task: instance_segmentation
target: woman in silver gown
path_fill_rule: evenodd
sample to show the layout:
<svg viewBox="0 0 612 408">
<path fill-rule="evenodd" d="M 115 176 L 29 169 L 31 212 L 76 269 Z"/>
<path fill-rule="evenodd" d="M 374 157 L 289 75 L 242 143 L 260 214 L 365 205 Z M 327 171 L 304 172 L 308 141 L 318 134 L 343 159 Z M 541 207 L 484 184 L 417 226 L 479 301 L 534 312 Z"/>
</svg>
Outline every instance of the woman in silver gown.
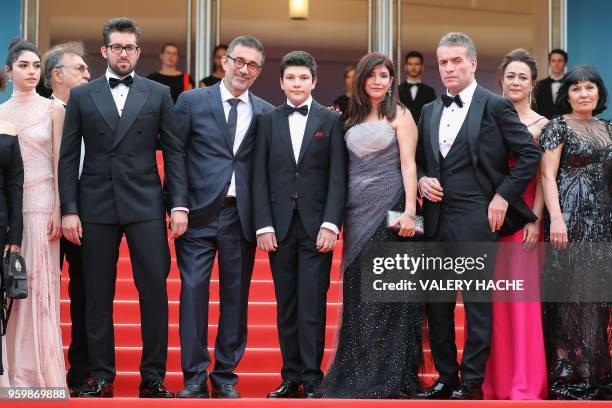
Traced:
<svg viewBox="0 0 612 408">
<path fill-rule="evenodd" d="M 417 139 L 417 129 L 410 113 L 399 101 L 393 64 L 383 53 L 372 53 L 363 57 L 357 67 L 345 126 L 348 130 L 345 137 L 349 156 L 349 181 L 346 213 L 344 218 L 342 271 L 343 275 L 343 299 L 342 316 L 335 356 L 322 384 L 323 396 L 330 398 L 409 398 L 419 390 L 418 374 L 422 359 L 422 321 L 421 304 L 406 302 L 362 302 L 361 285 L 361 255 L 368 243 L 402 242 L 415 234 L 416 196 L 417 188 L 415 154 Z M 403 213 L 396 223 L 397 232 L 388 228 L 386 221 L 387 211 L 393 209 Z"/>
</svg>

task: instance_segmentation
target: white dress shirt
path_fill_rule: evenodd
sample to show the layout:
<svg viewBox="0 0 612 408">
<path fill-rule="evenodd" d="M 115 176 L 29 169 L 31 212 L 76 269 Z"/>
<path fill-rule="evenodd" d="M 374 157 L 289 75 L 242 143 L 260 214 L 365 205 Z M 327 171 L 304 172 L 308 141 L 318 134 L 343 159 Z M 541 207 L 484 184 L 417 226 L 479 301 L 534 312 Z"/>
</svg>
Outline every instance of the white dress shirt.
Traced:
<svg viewBox="0 0 612 408">
<path fill-rule="evenodd" d="M 552 82 L 551 85 L 552 99 L 553 103 L 556 102 L 558 92 L 562 84 L 560 81 L 563 78 L 561 77 L 556 78 L 551 75 L 551 79 L 552 79 L 560 82 Z"/>
<path fill-rule="evenodd" d="M 416 98 L 418 91 L 418 84 L 422 83 L 420 82 L 422 81 L 413 81 L 406 79 L 406 83 L 410 85 L 410 91 L 412 99 L 412 100 L 416 100 Z"/>
<path fill-rule="evenodd" d="M 81 139 L 81 144 L 80 157 L 79 166 L 78 179 L 80 180 L 82 174 L 84 157 L 85 153 L 85 147 L 84 142 L 82 137 Z M 54 94 L 53 95 L 52 93 L 51 98 L 56 100 L 61 103 L 64 107 L 66 106 L 66 102 L 65 102 L 60 99 Z"/>
<path fill-rule="evenodd" d="M 294 112 L 288 115 L 288 120 L 293 152 L 296 163 L 297 163 L 299 156 L 303 140 L 308 117 L 308 115 L 303 115 L 297 112 Z M 320 228 L 325 228 L 330 230 L 337 234 L 339 233 L 339 228 L 331 222 L 323 222 Z M 275 232 L 274 228 L 271 226 L 267 226 L 256 231 L 256 236 L 264 233 Z M 312 96 L 309 96 L 307 100 L 299 106 L 308 105 L 308 111 L 310 114 L 310 109 L 312 102 Z M 290 106 L 297 107 L 288 100 L 286 103 Z"/>
<path fill-rule="evenodd" d="M 237 104 L 237 120 L 236 131 L 234 139 L 233 151 L 234 155 L 238 150 L 245 137 L 252 120 L 253 112 L 248 89 L 238 97 L 236 97 L 231 94 L 224 84 L 224 78 L 220 83 L 220 92 L 226 121 L 227 122 L 231 106 L 227 100 L 236 98 L 241 100 L 241 102 Z M 235 171 L 232 174 L 229 190 L 228 188 L 227 196 L 236 197 L 236 192 Z"/>
<path fill-rule="evenodd" d="M 469 86 L 459 93 L 463 106 L 459 107 L 454 101 L 449 107 L 444 107 L 441 115 L 439 127 L 439 148 L 443 157 L 446 157 L 454 142 L 466 118 L 477 84 L 475 79 Z M 447 90 L 447 95 L 452 97 L 455 95 L 451 95 Z"/>
<path fill-rule="evenodd" d="M 130 89 L 131 88 L 124 84 L 119 84 L 114 88 L 110 88 L 111 93 L 115 102 L 119 115 L 121 116 Z M 119 77 L 113 72 L 108 69 L 107 68 L 106 75 L 107 82 L 111 78 L 123 79 L 128 76 L 134 76 L 134 71 L 127 75 L 123 77 Z"/>
</svg>

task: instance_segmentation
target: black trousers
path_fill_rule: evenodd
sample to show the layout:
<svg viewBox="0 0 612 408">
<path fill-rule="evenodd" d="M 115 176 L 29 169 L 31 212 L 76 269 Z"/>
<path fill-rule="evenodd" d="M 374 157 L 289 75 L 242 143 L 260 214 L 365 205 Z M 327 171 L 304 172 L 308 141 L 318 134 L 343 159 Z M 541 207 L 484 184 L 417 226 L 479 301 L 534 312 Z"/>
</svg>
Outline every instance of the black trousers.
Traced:
<svg viewBox="0 0 612 408">
<path fill-rule="evenodd" d="M 86 292 L 87 326 L 89 353 L 92 378 L 113 381 L 116 373 L 115 368 L 113 314 L 113 303 L 120 241 L 124 233 L 129 247 L 134 280 L 139 295 L 143 349 L 140 370 L 143 379 L 154 377 L 164 379 L 166 366 L 168 342 L 168 304 L 166 280 L 170 270 L 170 258 L 165 220 L 160 219 L 125 225 L 83 223 L 82 253 Z"/>
<path fill-rule="evenodd" d="M 67 376 L 67 383 L 69 387 L 73 387 L 86 383 L 91 375 L 88 351 L 86 320 L 85 288 L 81 252 L 81 247 L 72 243 L 66 239 L 62 237 L 60 243 L 60 267 L 63 267 L 64 257 L 68 264 L 69 285 L 68 288 L 70 300 L 71 336 L 71 341 L 68 351 L 68 360 L 70 365 Z"/>
<path fill-rule="evenodd" d="M 324 351 L 327 295 L 330 282 L 330 273 L 332 262 L 332 253 L 321 254 L 316 248 L 316 241 L 309 237 L 305 231 L 297 211 L 295 210 L 287 236 L 282 242 L 278 242 L 278 249 L 269 255 L 277 302 L 277 323 L 283 363 L 281 374 L 284 380 L 307 383 L 321 383 L 323 376 L 321 365 Z"/>
<path fill-rule="evenodd" d="M 242 230 L 236 204 L 233 203 L 220 208 L 215 220 L 204 228 L 188 228 L 187 232 L 176 241 L 177 260 L 181 275 L 180 320 L 181 365 L 186 385 L 201 385 L 206 382 L 208 369 L 211 360 L 208 350 L 208 319 L 210 282 L 215 256 L 218 255 L 220 289 L 220 314 L 214 352 L 215 358 L 215 366 L 210 374 L 211 382 L 215 387 L 224 384 L 236 385 L 238 377 L 234 372 L 246 349 L 247 331 L 248 297 L 255 256 L 255 244 L 246 240 Z"/>
<path fill-rule="evenodd" d="M 461 381 L 465 383 L 472 383 L 481 384 L 484 380 L 486 364 L 490 354 L 490 344 L 492 325 L 491 302 L 471 302 L 464 295 L 464 305 L 466 321 L 466 332 L 464 350 L 460 366 L 457 361 L 457 350 L 455 342 L 455 334 L 454 313 L 456 302 L 433 302 L 426 305 L 432 356 L 436 369 L 439 373 L 439 380 L 443 383 L 451 385 L 459 385 L 459 372 L 461 372 Z M 492 233 L 489 226 L 487 216 L 487 206 L 475 210 L 467 211 L 460 218 L 450 217 L 442 210 L 438 231 L 431 240 L 435 242 L 496 242 L 498 238 L 497 233 Z M 495 262 L 494 256 L 488 256 L 487 269 L 483 275 L 492 277 L 492 269 Z M 467 247 L 464 252 L 459 245 L 460 256 L 466 256 L 471 247 Z"/>
</svg>

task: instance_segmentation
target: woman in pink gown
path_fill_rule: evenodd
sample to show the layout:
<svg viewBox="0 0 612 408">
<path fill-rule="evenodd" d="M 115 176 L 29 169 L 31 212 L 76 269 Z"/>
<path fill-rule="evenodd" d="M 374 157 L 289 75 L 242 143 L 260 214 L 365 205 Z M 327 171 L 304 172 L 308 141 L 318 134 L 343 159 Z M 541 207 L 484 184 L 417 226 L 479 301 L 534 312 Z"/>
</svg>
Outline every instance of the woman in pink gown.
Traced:
<svg viewBox="0 0 612 408">
<path fill-rule="evenodd" d="M 533 400 L 546 398 L 546 366 L 541 315 L 541 304 L 537 302 L 514 302 L 494 302 L 492 306 L 493 317 L 491 353 L 487 366 L 485 381 L 483 385 L 484 397 L 488 399 Z M 527 224 L 524 228 L 509 236 L 502 237 L 494 274 L 501 276 L 512 276 L 512 271 L 519 272 L 522 276 L 535 278 L 528 282 L 531 293 L 539 288 L 539 278 L 543 259 L 543 255 L 538 246 L 534 247 L 538 242 L 542 242 L 541 221 L 544 204 L 540 183 L 537 175 L 523 192 L 523 198 L 527 204 L 538 217 L 536 222 Z M 547 122 L 546 118 L 542 117 L 531 109 L 531 97 L 537 74 L 535 60 L 524 50 L 518 49 L 507 54 L 499 69 L 501 86 L 505 97 L 513 103 L 521 121 L 525 124 L 537 143 L 542 128 Z M 510 166 L 514 166 L 514 159 L 509 157 Z"/>
<path fill-rule="evenodd" d="M 6 337 L 7 364 L 8 368 L 0 379 L 0 383 L 16 387 L 34 386 L 39 387 L 66 387 L 65 366 L 62 348 L 60 321 L 60 291 L 59 238 L 61 234 L 61 222 L 57 181 L 57 166 L 63 121 L 63 108 L 56 102 L 39 96 L 35 91 L 41 72 L 40 54 L 33 44 L 20 40 L 10 46 L 6 63 L 7 73 L 12 80 L 14 89 L 11 98 L 0 106 L 0 119 L 10 122 L 15 126 L 24 164 L 23 209 L 23 236 L 21 254 L 25 258 L 28 275 L 28 298 L 15 301 L 8 325 Z"/>
</svg>

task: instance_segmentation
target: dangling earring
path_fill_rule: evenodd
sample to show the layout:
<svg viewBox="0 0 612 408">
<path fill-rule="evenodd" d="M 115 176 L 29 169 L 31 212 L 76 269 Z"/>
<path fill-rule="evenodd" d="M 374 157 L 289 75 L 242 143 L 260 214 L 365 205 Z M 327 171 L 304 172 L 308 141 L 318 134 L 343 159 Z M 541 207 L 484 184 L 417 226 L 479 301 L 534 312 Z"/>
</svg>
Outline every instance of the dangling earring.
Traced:
<svg viewBox="0 0 612 408">
<path fill-rule="evenodd" d="M 387 95 L 390 96 L 392 95 L 392 89 L 390 86 L 387 91 Z"/>
<path fill-rule="evenodd" d="M 532 94 L 532 90 L 530 90 L 528 94 L 529 106 L 531 107 L 533 103 Z"/>
<path fill-rule="evenodd" d="M 502 88 L 502 97 L 505 98 L 505 92 Z"/>
</svg>

